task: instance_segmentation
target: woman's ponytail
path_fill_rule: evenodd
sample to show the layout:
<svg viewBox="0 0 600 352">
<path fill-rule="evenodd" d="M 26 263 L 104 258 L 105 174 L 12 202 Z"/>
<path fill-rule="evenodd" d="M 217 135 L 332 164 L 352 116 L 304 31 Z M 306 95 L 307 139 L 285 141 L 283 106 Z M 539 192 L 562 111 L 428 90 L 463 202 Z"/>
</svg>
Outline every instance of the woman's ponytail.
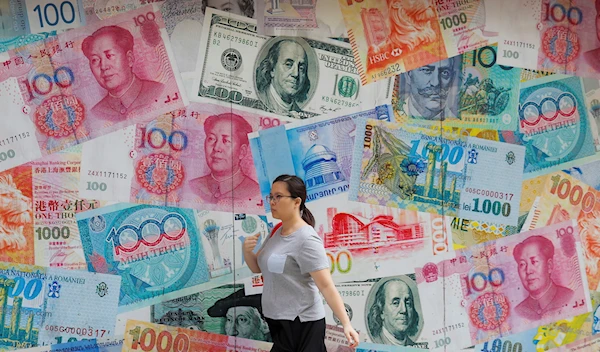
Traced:
<svg viewBox="0 0 600 352">
<path fill-rule="evenodd" d="M 314 228 L 315 224 L 315 219 L 313 215 L 307 207 L 302 202 L 301 211 L 301 218 L 308 224 Z"/>
</svg>

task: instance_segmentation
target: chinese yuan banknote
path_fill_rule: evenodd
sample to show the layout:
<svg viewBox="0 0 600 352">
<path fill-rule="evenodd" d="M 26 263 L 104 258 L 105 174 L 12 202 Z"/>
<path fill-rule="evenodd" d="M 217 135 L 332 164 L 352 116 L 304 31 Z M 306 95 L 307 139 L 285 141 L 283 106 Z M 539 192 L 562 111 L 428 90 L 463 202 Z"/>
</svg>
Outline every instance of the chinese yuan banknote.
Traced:
<svg viewBox="0 0 600 352">
<path fill-rule="evenodd" d="M 412 273 L 416 259 L 451 252 L 453 240 L 451 226 L 451 218 L 429 213 L 350 201 L 347 198 L 347 191 L 341 194 L 317 200 L 307 204 L 315 219 L 315 229 L 322 240 L 329 260 L 332 277 L 335 282 L 345 282 L 353 280 L 364 280 L 389 274 Z"/>
<path fill-rule="evenodd" d="M 518 110 L 521 69 L 497 65 L 497 45 L 492 45 L 473 50 L 444 60 L 411 70 L 396 77 L 392 103 L 397 121 L 416 120 L 423 123 L 440 125 L 440 121 L 447 126 L 486 128 L 496 130 L 516 130 L 519 121 Z"/>
<path fill-rule="evenodd" d="M 403 208 L 501 224 L 517 225 L 517 219 L 525 149 L 520 146 L 472 137 L 464 137 L 460 133 L 448 134 L 443 130 L 425 126 L 371 120 L 357 126 L 356 137 L 362 141 L 355 143 L 349 199 L 370 204 Z"/>
<path fill-rule="evenodd" d="M 80 146 L 76 146 L 0 173 L 0 230 L 0 261 L 77 270 L 86 269 L 86 264 L 80 240 L 79 232 L 75 218 L 76 213 L 102 206 L 104 202 L 79 198 L 78 188 L 80 171 Z"/>
<path fill-rule="evenodd" d="M 556 172 L 548 175 L 536 206 L 530 214 L 529 229 L 535 229 L 571 219 L 575 219 L 578 223 L 580 239 L 583 249 L 583 257 L 590 291 L 598 291 L 600 282 L 600 255 L 596 245 L 600 227 L 600 192 L 585 183 L 574 178 L 563 172 Z"/>
<path fill-rule="evenodd" d="M 185 109 L 163 115 L 147 123 L 140 123 L 82 144 L 82 173 L 79 189 L 82 196 L 116 201 L 182 207 L 207 210 L 232 211 L 236 213 L 264 214 L 264 206 L 250 149 L 248 133 L 285 123 L 274 115 L 258 114 L 208 103 L 192 103 Z"/>
<path fill-rule="evenodd" d="M 524 172 L 531 177 L 562 169 L 560 164 L 584 158 L 595 154 L 594 140 L 590 128 L 590 115 L 587 110 L 585 96 L 582 84 L 581 78 L 562 75 L 552 75 L 547 77 L 527 81 L 521 84 L 518 110 L 520 119 L 518 129 L 514 132 L 504 130 L 501 134 L 501 140 L 509 143 L 523 145 L 526 149 Z"/>
<path fill-rule="evenodd" d="M 494 4 L 487 1 L 479 0 L 464 2 L 421 0 L 408 2 L 400 0 L 339 0 L 361 80 L 363 85 L 440 61 L 489 44 L 498 39 L 486 29 L 486 14 Z"/>
<path fill-rule="evenodd" d="M 78 224 L 89 271 L 119 275 L 123 278 L 119 306 L 120 312 L 132 310 L 226 284 L 251 275 L 242 255 L 242 246 L 246 237 L 260 234 L 261 241 L 268 233 L 266 219 L 253 215 L 238 215 L 235 221 L 230 212 L 197 211 L 188 209 L 144 205 L 118 204 L 82 213 L 77 215 Z"/>
<path fill-rule="evenodd" d="M 374 119 L 389 119 L 389 107 L 382 106 L 373 109 L 351 114 L 338 113 L 334 116 L 330 115 L 260 131 L 249 135 L 250 145 L 263 200 L 269 194 L 273 180 L 280 175 L 285 174 L 296 175 L 304 180 L 307 190 L 307 202 L 342 193 L 348 191 L 350 179 L 356 126 L 359 120 Z M 271 204 L 265 203 L 265 208 L 269 213 Z"/>
<path fill-rule="evenodd" d="M 435 319 L 439 319 L 439 314 L 426 314 L 424 306 L 430 304 L 429 300 L 424 300 L 423 294 L 417 286 L 414 274 L 400 275 L 382 276 L 363 281 L 358 281 L 336 284 L 337 289 L 343 299 L 346 310 L 349 314 L 352 326 L 361 333 L 361 342 L 365 342 L 389 345 L 418 347 L 425 350 L 431 347 L 432 342 L 426 334 L 430 329 Z M 325 308 L 325 319 L 328 324 L 341 325 L 340 321 L 326 303 Z M 436 300 L 441 300 L 439 296 Z"/>
<path fill-rule="evenodd" d="M 0 124 L 0 153 L 5 153 L 9 157 L 0 164 L 1 171 L 135 123 L 149 120 L 160 114 L 184 107 L 188 99 L 180 88 L 181 80 L 171 64 L 172 58 L 162 17 L 156 7 L 148 6 L 107 19 L 97 24 L 74 29 L 51 38 L 9 51 L 5 62 L 0 69 L 0 102 L 6 115 L 14 117 Z M 107 60 L 118 58 L 125 65 L 117 65 Z"/>
<path fill-rule="evenodd" d="M 416 276 L 421 299 L 427 302 L 423 307 L 424 315 L 430 317 L 436 316 L 442 318 L 431 321 L 430 329 L 425 332 L 432 342 L 430 349 L 440 351 L 453 351 L 497 338 L 525 331 L 533 325 L 543 325 L 591 311 L 592 305 L 583 263 L 580 258 L 581 252 L 578 228 L 575 221 L 567 221 L 500 239 L 458 251 L 446 260 L 428 263 L 416 268 Z"/>
<path fill-rule="evenodd" d="M 82 0 L 46 0 L 42 1 L 38 0 L 11 0 L 0 2 L 0 38 L 23 36 L 45 32 L 62 30 L 80 27 L 86 25 L 86 18 L 84 14 L 84 8 Z"/>
<path fill-rule="evenodd" d="M 226 335 L 209 333 L 201 331 L 163 325 L 133 320 L 128 320 L 125 329 L 125 337 L 123 345 L 123 352 L 144 350 L 149 351 L 198 352 L 202 351 L 211 352 L 251 351 L 260 352 L 267 352 L 271 350 L 273 344 L 269 342 L 258 341 Z"/>
<path fill-rule="evenodd" d="M 361 86 L 357 69 L 349 44 L 324 38 L 318 40 L 298 37 L 286 36 L 270 37 L 257 34 L 257 24 L 255 20 L 207 8 L 197 65 L 196 98 L 202 97 L 231 106 L 242 106 L 251 108 L 261 113 L 266 111 L 301 119 L 334 112 L 347 108 L 357 108 L 357 110 L 366 110 L 391 102 L 391 80 L 385 80 L 376 85 L 367 87 Z M 285 60 L 286 65 L 291 65 L 292 69 L 281 73 L 278 65 L 283 65 L 283 61 L 278 60 Z"/>
<path fill-rule="evenodd" d="M 21 352 L 122 352 L 123 340 L 122 338 L 120 339 L 92 339 L 88 340 L 84 339 L 77 341 L 56 344 L 48 346 L 44 346 L 21 350 Z"/>
<path fill-rule="evenodd" d="M 114 275 L 99 274 L 76 270 L 69 270 L 0 262 L 0 328 L 0 351 L 5 351 L 84 339 L 106 337 L 114 334 L 115 318 L 117 311 L 121 278 Z"/>
<path fill-rule="evenodd" d="M 600 28 L 597 19 L 599 8 L 597 2 L 590 0 L 538 0 L 528 1 L 512 0 L 502 2 L 504 21 L 500 32 L 499 49 L 499 63 L 512 66 L 594 78 L 600 79 L 600 40 L 598 35 Z"/>
</svg>

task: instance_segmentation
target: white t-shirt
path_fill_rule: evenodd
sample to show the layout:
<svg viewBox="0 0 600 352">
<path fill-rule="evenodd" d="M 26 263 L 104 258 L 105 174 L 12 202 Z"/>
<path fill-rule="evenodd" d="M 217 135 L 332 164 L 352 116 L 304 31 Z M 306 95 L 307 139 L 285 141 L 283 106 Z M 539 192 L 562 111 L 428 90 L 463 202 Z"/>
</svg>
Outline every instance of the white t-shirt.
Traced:
<svg viewBox="0 0 600 352">
<path fill-rule="evenodd" d="M 262 308 L 264 316 L 271 319 L 294 321 L 297 316 L 301 322 L 319 320 L 325 317 L 325 310 L 317 286 L 309 273 L 330 267 L 329 262 L 321 239 L 311 226 L 307 225 L 287 236 L 281 236 L 281 227 L 269 238 L 264 243 L 258 257 L 258 264 L 262 272 L 264 283 L 262 297 Z"/>
</svg>

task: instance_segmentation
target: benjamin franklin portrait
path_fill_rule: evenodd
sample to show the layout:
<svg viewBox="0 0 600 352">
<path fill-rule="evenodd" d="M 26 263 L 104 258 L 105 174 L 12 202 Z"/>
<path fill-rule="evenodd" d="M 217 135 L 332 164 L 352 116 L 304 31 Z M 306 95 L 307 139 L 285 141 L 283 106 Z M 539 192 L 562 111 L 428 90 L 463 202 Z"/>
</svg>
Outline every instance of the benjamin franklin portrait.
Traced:
<svg viewBox="0 0 600 352">
<path fill-rule="evenodd" d="M 317 84 L 318 70 L 318 64 L 316 54 L 306 41 L 300 38 L 280 36 L 266 42 L 259 53 L 255 73 L 255 84 L 258 97 L 268 109 L 275 113 L 295 116 L 294 112 L 301 112 L 304 105 L 309 101 L 315 90 Z"/>
</svg>

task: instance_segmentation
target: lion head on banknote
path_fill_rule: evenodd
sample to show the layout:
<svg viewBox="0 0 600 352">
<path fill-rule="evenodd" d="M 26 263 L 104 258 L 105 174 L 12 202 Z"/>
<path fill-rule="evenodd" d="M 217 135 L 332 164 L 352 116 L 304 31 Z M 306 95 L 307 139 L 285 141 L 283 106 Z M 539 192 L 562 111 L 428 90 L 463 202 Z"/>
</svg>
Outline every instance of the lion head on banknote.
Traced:
<svg viewBox="0 0 600 352">
<path fill-rule="evenodd" d="M 393 44 L 407 50 L 413 50 L 420 45 L 430 43 L 435 41 L 437 37 L 436 33 L 432 27 L 433 21 L 437 21 L 437 17 L 431 0 L 388 0 L 388 6 L 391 24 L 391 33 L 390 38 Z"/>
<path fill-rule="evenodd" d="M 12 175 L 0 175 L 0 250 L 6 249 L 19 250 L 23 249 L 27 243 L 24 233 L 25 226 L 31 224 L 33 220 L 32 204 L 31 199 L 23 195 L 16 185 L 13 180 Z"/>
</svg>

